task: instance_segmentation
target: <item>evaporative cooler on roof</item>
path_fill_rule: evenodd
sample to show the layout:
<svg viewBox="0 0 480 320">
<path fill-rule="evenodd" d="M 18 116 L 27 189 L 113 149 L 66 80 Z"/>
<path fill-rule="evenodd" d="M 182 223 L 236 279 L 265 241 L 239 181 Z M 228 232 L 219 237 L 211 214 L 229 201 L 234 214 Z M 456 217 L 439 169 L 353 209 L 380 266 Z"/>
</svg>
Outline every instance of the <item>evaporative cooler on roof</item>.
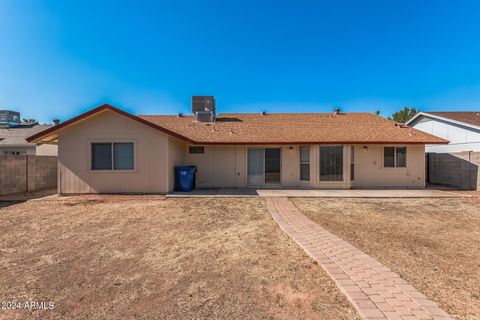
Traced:
<svg viewBox="0 0 480 320">
<path fill-rule="evenodd" d="M 214 122 L 215 120 L 216 111 L 215 100 L 214 96 L 192 96 L 192 112 L 195 116 L 197 122 L 207 123 Z"/>
<path fill-rule="evenodd" d="M 0 110 L 0 127 L 14 127 L 19 126 L 21 122 L 20 117 L 20 113 L 18 112 L 7 110 Z"/>
</svg>

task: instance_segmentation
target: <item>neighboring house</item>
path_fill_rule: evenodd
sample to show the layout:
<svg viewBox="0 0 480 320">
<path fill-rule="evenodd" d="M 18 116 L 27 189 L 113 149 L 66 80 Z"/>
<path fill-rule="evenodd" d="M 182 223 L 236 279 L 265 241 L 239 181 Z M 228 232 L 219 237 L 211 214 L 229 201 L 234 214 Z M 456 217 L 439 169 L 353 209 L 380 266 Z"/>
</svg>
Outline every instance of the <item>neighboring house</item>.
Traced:
<svg viewBox="0 0 480 320">
<path fill-rule="evenodd" d="M 36 144 L 27 142 L 26 138 L 53 126 L 51 125 L 40 125 L 36 122 L 33 121 L 29 122 L 21 122 L 20 117 L 20 113 L 8 110 L 0 110 L 0 155 L 50 155 L 57 156 L 57 146 L 45 144 L 36 145 Z"/>
<path fill-rule="evenodd" d="M 425 186 L 425 167 L 424 144 L 447 144 L 445 140 L 369 113 L 335 113 L 221 114 L 217 116 L 213 97 L 193 97 L 193 116 L 171 115 L 144 115 L 136 116 L 109 105 L 103 105 L 28 138 L 28 142 L 58 144 L 59 152 L 59 193 L 166 193 L 174 188 L 174 166 L 179 165 L 194 165 L 198 166 L 197 187 L 284 187 L 299 188 L 303 187 L 344 189 L 355 187 L 407 187 L 420 188 Z"/>
<path fill-rule="evenodd" d="M 469 151 L 480 151 L 480 112 L 420 112 L 407 122 L 406 124 L 414 128 L 450 141 L 449 145 L 426 145 L 426 152 L 447 153 Z"/>
<path fill-rule="evenodd" d="M 406 124 L 414 128 L 450 141 L 449 145 L 426 145 L 428 182 L 434 184 L 441 184 L 463 189 L 480 190 L 480 112 L 420 112 L 411 119 Z"/>
</svg>

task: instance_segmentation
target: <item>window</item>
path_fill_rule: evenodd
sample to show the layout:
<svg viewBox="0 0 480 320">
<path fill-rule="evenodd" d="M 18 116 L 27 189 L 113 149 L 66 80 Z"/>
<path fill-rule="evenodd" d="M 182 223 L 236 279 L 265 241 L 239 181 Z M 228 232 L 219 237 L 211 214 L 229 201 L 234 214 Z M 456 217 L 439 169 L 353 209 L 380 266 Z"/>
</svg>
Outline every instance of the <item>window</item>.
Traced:
<svg viewBox="0 0 480 320">
<path fill-rule="evenodd" d="M 406 166 L 406 147 L 384 147 L 384 167 L 387 168 L 405 168 Z"/>
<path fill-rule="evenodd" d="M 350 180 L 353 181 L 354 181 L 354 171 L 355 165 L 354 167 L 355 159 L 355 147 L 353 146 L 351 146 L 351 153 L 350 170 L 351 174 L 350 176 Z"/>
<path fill-rule="evenodd" d="M 133 162 L 134 156 L 133 143 L 114 143 L 114 170 L 133 170 L 134 166 Z"/>
<path fill-rule="evenodd" d="M 396 148 L 392 147 L 384 147 L 384 167 L 388 168 L 391 167 L 395 167 L 395 163 L 394 154 L 395 154 L 394 149 Z"/>
<path fill-rule="evenodd" d="M 92 170 L 112 170 L 112 143 L 92 143 Z"/>
<path fill-rule="evenodd" d="M 189 146 L 189 153 L 192 154 L 203 154 L 204 152 L 204 146 Z"/>
<path fill-rule="evenodd" d="M 300 146 L 300 180 L 303 181 L 309 181 L 310 179 L 310 147 L 308 146 Z"/>
<path fill-rule="evenodd" d="M 343 181 L 343 146 L 320 146 L 320 181 Z"/>
<path fill-rule="evenodd" d="M 395 150 L 396 158 L 396 162 L 395 166 L 398 167 L 406 167 L 406 147 L 397 147 Z"/>
<path fill-rule="evenodd" d="M 91 146 L 91 170 L 134 170 L 134 148 L 133 143 L 92 143 Z"/>
</svg>

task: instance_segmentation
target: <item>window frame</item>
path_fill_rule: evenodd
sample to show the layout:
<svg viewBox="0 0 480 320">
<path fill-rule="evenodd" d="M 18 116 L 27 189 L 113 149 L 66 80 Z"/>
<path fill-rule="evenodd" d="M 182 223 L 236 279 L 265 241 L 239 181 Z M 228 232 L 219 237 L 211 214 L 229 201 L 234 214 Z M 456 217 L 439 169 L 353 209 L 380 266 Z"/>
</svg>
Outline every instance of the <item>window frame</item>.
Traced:
<svg viewBox="0 0 480 320">
<path fill-rule="evenodd" d="M 88 171 L 92 173 L 113 173 L 111 172 L 120 173 L 127 173 L 138 172 L 137 163 L 137 141 L 132 139 L 133 140 L 121 140 L 111 139 L 105 140 L 89 140 L 88 147 L 88 152 L 89 162 Z M 115 169 L 115 157 L 114 144 L 118 143 L 129 143 L 133 145 L 133 169 Z M 93 144 L 111 144 L 111 169 L 93 169 Z"/>
<path fill-rule="evenodd" d="M 345 145 L 341 144 L 327 144 L 323 145 L 318 145 L 317 155 L 318 157 L 317 162 L 316 160 L 318 167 L 318 171 L 316 175 L 318 180 L 318 182 L 322 183 L 333 184 L 343 183 L 346 182 L 345 161 Z M 321 148 L 324 147 L 341 147 L 342 149 L 342 179 L 340 180 L 322 180 L 321 175 L 321 167 L 320 163 L 321 159 Z"/>
<path fill-rule="evenodd" d="M 398 146 L 394 145 L 384 145 L 382 149 L 382 168 L 385 169 L 396 169 L 394 170 L 402 169 L 406 169 L 408 164 L 407 160 L 408 148 L 407 146 L 401 145 Z M 385 148 L 393 148 L 393 158 L 394 164 L 391 168 L 390 166 L 385 166 Z M 397 166 L 397 148 L 404 148 L 405 150 L 405 155 L 404 166 Z"/>
<path fill-rule="evenodd" d="M 310 164 L 311 151 L 312 149 L 310 145 L 302 145 L 300 146 L 299 147 L 299 181 L 302 182 L 310 182 L 311 180 L 311 162 Z M 303 180 L 302 178 L 301 169 L 302 165 L 308 165 L 308 180 Z M 301 149 L 304 148 L 308 148 L 308 160 L 306 161 L 302 161 L 301 154 Z"/>
</svg>

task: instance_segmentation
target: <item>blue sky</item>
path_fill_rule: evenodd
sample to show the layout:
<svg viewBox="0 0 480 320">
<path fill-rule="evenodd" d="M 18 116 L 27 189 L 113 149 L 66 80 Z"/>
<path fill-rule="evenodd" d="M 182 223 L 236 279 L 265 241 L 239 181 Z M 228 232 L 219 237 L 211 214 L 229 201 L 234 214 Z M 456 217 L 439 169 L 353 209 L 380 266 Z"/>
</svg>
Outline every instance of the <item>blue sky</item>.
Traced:
<svg viewBox="0 0 480 320">
<path fill-rule="evenodd" d="M 219 112 L 283 112 L 287 111 L 304 112 L 330 111 L 337 105 L 347 112 L 380 110 L 385 117 L 406 105 L 426 110 L 480 110 L 480 1 L 375 1 L 371 0 L 357 1 L 150 1 L 0 0 L 0 108 L 11 108 L 21 111 L 23 117 L 35 118 L 43 122 L 58 118 L 64 120 L 102 103 L 110 103 L 137 114 L 189 112 L 191 95 L 216 95 Z"/>
</svg>

